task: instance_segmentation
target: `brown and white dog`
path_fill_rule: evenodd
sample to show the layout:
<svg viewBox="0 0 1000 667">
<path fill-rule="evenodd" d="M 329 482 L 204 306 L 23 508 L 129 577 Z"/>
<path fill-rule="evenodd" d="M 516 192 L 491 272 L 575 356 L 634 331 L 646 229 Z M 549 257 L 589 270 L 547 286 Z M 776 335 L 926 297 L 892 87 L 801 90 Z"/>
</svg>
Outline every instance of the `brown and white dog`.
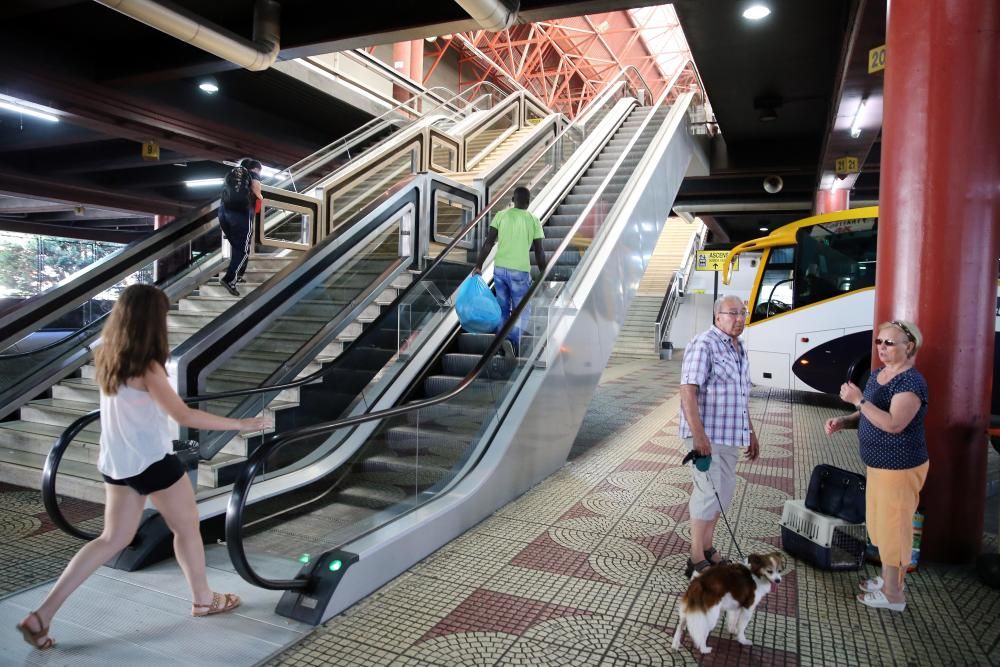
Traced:
<svg viewBox="0 0 1000 667">
<path fill-rule="evenodd" d="M 694 644 L 705 655 L 713 650 L 707 645 L 707 637 L 717 623 L 722 611 L 727 611 L 726 628 L 742 645 L 752 645 L 744 633 L 755 609 L 761 600 L 781 579 L 784 557 L 780 552 L 763 555 L 749 554 L 746 565 L 733 563 L 713 566 L 693 578 L 678 607 L 679 621 L 673 638 L 672 649 L 679 649 L 683 631 L 686 626 Z"/>
</svg>

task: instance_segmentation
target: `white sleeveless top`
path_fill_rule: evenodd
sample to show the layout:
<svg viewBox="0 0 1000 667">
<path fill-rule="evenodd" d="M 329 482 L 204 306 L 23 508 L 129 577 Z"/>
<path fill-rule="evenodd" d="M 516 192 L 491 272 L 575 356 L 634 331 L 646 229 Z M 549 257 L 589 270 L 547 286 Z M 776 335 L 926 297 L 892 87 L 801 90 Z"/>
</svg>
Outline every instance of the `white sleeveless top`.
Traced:
<svg viewBox="0 0 1000 667">
<path fill-rule="evenodd" d="M 98 468 L 104 475 L 119 480 L 137 475 L 172 451 L 172 441 L 168 415 L 157 405 L 148 392 L 135 389 L 123 384 L 119 387 L 116 395 L 110 396 L 100 392 L 100 416 L 101 430 Z"/>
</svg>

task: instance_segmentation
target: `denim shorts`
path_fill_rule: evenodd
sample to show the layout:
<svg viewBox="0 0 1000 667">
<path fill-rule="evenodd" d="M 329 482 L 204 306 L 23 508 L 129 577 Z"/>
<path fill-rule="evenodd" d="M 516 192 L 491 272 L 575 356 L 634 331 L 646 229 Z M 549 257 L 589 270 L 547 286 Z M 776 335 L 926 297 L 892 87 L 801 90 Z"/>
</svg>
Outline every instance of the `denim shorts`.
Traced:
<svg viewBox="0 0 1000 667">
<path fill-rule="evenodd" d="M 128 486 L 136 491 L 141 495 L 148 495 L 169 488 L 187 473 L 184 465 L 175 454 L 166 454 L 163 459 L 152 464 L 137 475 L 118 480 L 112 478 L 106 475 L 102 475 L 105 482 L 114 485 Z"/>
</svg>

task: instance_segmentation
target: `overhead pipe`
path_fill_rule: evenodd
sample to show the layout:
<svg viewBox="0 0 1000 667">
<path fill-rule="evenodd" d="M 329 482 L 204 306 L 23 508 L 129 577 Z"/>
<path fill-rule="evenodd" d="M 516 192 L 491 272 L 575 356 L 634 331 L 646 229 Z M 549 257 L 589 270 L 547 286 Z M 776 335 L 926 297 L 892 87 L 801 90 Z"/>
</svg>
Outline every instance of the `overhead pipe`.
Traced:
<svg viewBox="0 0 1000 667">
<path fill-rule="evenodd" d="M 513 9 L 509 7 L 501 0 L 455 0 L 479 25 L 483 29 L 490 32 L 497 32 L 510 28 L 516 19 L 519 7 L 519 1 L 515 1 Z"/>
<path fill-rule="evenodd" d="M 280 50 L 280 5 L 273 0 L 256 0 L 254 11 L 253 41 L 249 41 L 222 28 L 211 24 L 182 8 L 151 0 L 94 0 L 97 2 L 145 24 L 230 62 L 252 71 L 267 70 L 276 60 Z"/>
</svg>

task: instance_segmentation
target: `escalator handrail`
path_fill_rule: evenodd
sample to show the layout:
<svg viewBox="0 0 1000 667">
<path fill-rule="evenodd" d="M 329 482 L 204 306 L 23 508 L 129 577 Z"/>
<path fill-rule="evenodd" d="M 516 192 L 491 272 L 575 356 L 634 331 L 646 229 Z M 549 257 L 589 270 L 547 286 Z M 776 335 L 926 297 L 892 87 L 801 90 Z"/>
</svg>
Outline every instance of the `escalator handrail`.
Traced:
<svg viewBox="0 0 1000 667">
<path fill-rule="evenodd" d="M 500 349 L 506 337 L 518 323 L 521 315 L 557 264 L 562 254 L 569 246 L 645 129 L 663 103 L 680 72 L 677 73 L 634 133 L 564 238 L 521 300 L 473 368 L 454 388 L 430 398 L 410 402 L 403 405 L 296 429 L 282 433 L 266 436 L 258 448 L 251 454 L 234 482 L 227 508 L 225 524 L 227 549 L 235 569 L 249 583 L 268 590 L 301 590 L 309 585 L 309 579 L 273 580 L 259 575 L 250 564 L 243 544 L 242 515 L 249 497 L 249 490 L 261 465 L 277 448 L 300 440 L 325 434 L 366 422 L 392 418 L 449 401 L 465 391 L 489 364 Z"/>
<path fill-rule="evenodd" d="M 52 289 L 24 300 L 14 308 L 0 316 L 0 349 L 6 349 L 21 340 L 35 328 L 55 319 L 71 304 L 91 297 L 107 287 L 147 265 L 158 257 L 159 253 L 172 251 L 181 243 L 217 224 L 212 214 L 218 207 L 220 201 L 216 200 L 199 208 L 185 219 L 171 223 L 103 258 L 71 276 Z"/>
</svg>

